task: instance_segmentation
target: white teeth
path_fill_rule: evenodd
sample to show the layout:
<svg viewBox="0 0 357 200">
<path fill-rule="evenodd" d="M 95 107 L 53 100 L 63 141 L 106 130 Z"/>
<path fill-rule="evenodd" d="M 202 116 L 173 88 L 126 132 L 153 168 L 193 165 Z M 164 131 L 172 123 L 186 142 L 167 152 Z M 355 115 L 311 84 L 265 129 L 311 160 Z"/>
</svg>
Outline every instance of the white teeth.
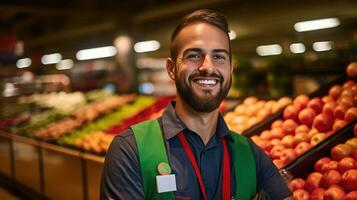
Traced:
<svg viewBox="0 0 357 200">
<path fill-rule="evenodd" d="M 198 84 L 207 85 L 214 85 L 218 82 L 215 80 L 198 80 L 196 81 Z"/>
</svg>

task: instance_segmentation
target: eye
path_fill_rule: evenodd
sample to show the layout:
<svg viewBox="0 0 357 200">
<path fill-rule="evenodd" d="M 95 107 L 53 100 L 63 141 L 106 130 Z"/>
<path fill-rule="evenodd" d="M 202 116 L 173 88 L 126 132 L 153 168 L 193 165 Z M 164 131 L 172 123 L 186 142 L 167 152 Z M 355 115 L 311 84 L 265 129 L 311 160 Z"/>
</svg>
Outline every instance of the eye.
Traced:
<svg viewBox="0 0 357 200">
<path fill-rule="evenodd" d="M 226 56 L 224 55 L 218 54 L 216 54 L 213 56 L 214 60 L 226 60 Z"/>
<path fill-rule="evenodd" d="M 202 56 L 200 54 L 196 53 L 190 53 L 192 54 L 187 54 L 185 58 L 192 61 L 197 61 L 201 60 Z"/>
</svg>

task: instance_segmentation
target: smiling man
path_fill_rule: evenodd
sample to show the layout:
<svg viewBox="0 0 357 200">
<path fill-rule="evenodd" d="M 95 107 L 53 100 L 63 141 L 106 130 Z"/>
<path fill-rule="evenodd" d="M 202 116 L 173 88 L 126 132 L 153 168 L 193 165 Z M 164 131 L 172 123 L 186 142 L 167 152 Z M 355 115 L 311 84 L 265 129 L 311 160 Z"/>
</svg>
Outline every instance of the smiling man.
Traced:
<svg viewBox="0 0 357 200">
<path fill-rule="evenodd" d="M 234 199 L 252 199 L 258 194 L 262 194 L 265 198 L 278 200 L 288 198 L 291 194 L 278 171 L 271 161 L 251 140 L 230 131 L 219 112 L 218 108 L 222 100 L 226 97 L 231 85 L 233 67 L 231 61 L 231 54 L 228 25 L 224 16 L 217 12 L 209 10 L 198 10 L 184 17 L 172 34 L 171 43 L 171 56 L 167 60 L 167 71 L 171 79 L 175 81 L 177 92 L 176 101 L 170 103 L 162 116 L 158 119 L 137 124 L 115 137 L 106 156 L 101 185 L 101 199 L 208 199 L 212 200 L 221 199 L 227 200 Z"/>
</svg>

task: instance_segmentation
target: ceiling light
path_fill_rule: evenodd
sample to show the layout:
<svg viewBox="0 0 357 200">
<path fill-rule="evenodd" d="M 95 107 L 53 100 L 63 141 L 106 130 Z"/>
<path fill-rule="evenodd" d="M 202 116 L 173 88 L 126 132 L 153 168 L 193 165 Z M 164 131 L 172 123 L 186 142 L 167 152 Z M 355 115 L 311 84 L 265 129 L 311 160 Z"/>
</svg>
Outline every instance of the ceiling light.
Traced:
<svg viewBox="0 0 357 200">
<path fill-rule="evenodd" d="M 272 44 L 270 45 L 266 45 L 258 46 L 256 49 L 257 54 L 261 56 L 263 56 L 278 55 L 282 53 L 282 47 L 280 45 L 276 44 Z"/>
<path fill-rule="evenodd" d="M 306 49 L 304 44 L 302 43 L 294 43 L 290 45 L 290 50 L 291 52 L 296 54 L 303 53 L 304 53 Z"/>
<path fill-rule="evenodd" d="M 230 30 L 228 34 L 229 34 L 229 36 L 230 40 L 234 40 L 236 37 L 236 32 L 232 30 Z"/>
<path fill-rule="evenodd" d="M 59 62 L 62 58 L 62 55 L 58 53 L 53 53 L 55 54 L 50 54 L 42 56 L 41 61 L 42 64 L 46 65 L 51 64 L 55 64 Z"/>
<path fill-rule="evenodd" d="M 340 23 L 339 19 L 335 18 L 328 18 L 324 19 L 320 19 L 316 20 L 306 21 L 299 22 L 294 25 L 294 29 L 298 32 L 302 32 L 315 30 L 324 29 L 330 28 L 337 27 Z"/>
<path fill-rule="evenodd" d="M 322 41 L 320 42 L 314 42 L 313 45 L 313 49 L 318 52 L 324 51 L 328 51 L 332 49 L 332 41 Z"/>
<path fill-rule="evenodd" d="M 117 52 L 116 48 L 112 46 L 104 46 L 106 47 L 102 47 L 87 49 L 81 50 L 76 53 L 76 58 L 79 60 L 85 60 L 101 58 L 110 57 L 114 56 Z"/>
<path fill-rule="evenodd" d="M 29 67 L 32 63 L 31 59 L 29 58 L 22 58 L 24 59 L 19 59 L 16 63 L 17 68 L 24 68 Z"/>
<path fill-rule="evenodd" d="M 134 48 L 135 52 L 139 53 L 155 51 L 159 49 L 160 47 L 160 43 L 158 41 L 154 40 L 149 40 L 151 41 L 146 41 L 135 43 Z"/>
<path fill-rule="evenodd" d="M 61 60 L 58 64 L 57 62 L 56 69 L 59 70 L 65 70 L 70 69 L 72 68 L 74 64 L 73 60 L 69 59 L 63 59 L 65 60 Z"/>
</svg>

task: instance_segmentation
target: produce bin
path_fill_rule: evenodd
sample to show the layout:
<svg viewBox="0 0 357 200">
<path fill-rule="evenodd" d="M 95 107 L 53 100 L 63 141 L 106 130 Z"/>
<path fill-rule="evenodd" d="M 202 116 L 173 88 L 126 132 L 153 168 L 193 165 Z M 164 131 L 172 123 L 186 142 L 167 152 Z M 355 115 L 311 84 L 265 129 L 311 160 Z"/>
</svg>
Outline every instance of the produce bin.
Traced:
<svg viewBox="0 0 357 200">
<path fill-rule="evenodd" d="M 13 135 L 13 145 L 14 167 L 14 180 L 39 193 L 41 193 L 42 189 L 41 174 L 40 170 L 41 166 L 40 161 L 40 142 L 36 140 L 16 135 Z"/>
<path fill-rule="evenodd" d="M 292 173 L 293 177 L 306 178 L 308 174 L 314 171 L 314 164 L 321 158 L 326 156 L 330 158 L 330 152 L 332 148 L 338 144 L 341 144 L 345 142 L 349 139 L 354 137 L 353 130 L 354 126 L 357 122 L 357 120 L 350 123 L 342 129 L 337 133 L 326 139 L 304 154 L 286 166 L 285 169 Z"/>
<path fill-rule="evenodd" d="M 13 178 L 13 165 L 12 163 L 13 159 L 12 154 L 12 150 L 11 135 L 0 131 L 0 173 L 10 178 Z"/>
<path fill-rule="evenodd" d="M 100 189 L 99 191 L 100 185 L 100 181 L 103 167 L 104 163 L 104 157 L 97 156 L 89 154 L 83 154 L 84 164 L 85 168 L 86 180 L 86 189 L 87 199 L 90 200 L 95 200 L 99 199 L 100 195 Z"/>
<path fill-rule="evenodd" d="M 84 180 L 83 168 L 81 154 L 79 151 L 69 149 L 55 145 L 46 143 L 42 143 L 43 165 L 44 187 L 44 195 L 49 198 L 55 200 L 71 200 L 75 199 L 78 200 L 85 199 Z"/>
</svg>

